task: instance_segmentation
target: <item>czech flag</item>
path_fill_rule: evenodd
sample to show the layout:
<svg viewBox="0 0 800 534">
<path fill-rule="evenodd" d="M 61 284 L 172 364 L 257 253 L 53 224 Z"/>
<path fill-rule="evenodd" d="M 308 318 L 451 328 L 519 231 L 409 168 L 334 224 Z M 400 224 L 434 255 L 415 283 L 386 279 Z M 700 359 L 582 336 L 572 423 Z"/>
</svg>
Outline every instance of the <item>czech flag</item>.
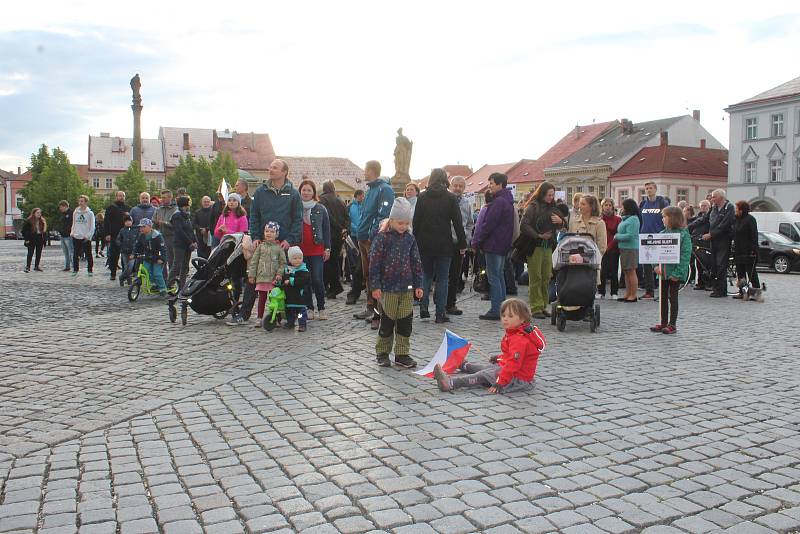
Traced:
<svg viewBox="0 0 800 534">
<path fill-rule="evenodd" d="M 447 374 L 453 374 L 460 367 L 467 355 L 470 349 L 472 344 L 465 339 L 448 330 L 445 330 L 444 338 L 439 348 L 431 361 L 422 369 L 414 373 L 432 378 L 434 366 L 438 363 Z"/>
</svg>

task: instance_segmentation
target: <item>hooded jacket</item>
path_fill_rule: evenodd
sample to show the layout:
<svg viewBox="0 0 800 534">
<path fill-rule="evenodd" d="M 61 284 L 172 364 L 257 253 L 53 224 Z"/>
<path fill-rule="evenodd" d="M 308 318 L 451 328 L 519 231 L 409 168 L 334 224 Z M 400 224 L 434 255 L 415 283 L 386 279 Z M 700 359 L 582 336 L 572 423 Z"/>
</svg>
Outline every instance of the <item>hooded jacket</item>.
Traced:
<svg viewBox="0 0 800 534">
<path fill-rule="evenodd" d="M 379 225 L 382 220 L 388 217 L 394 202 L 395 195 L 390 183 L 389 178 L 384 177 L 380 177 L 367 183 L 367 191 L 362 205 L 361 214 L 361 219 L 359 224 L 357 237 L 359 241 L 369 241 L 374 237 L 378 230 Z"/>
<path fill-rule="evenodd" d="M 104 229 L 104 234 L 110 237 L 112 241 L 115 241 L 118 233 L 124 225 L 123 220 L 124 215 L 130 211 L 130 208 L 126 205 L 124 201 L 115 201 L 108 206 L 105 210 Z"/>
<path fill-rule="evenodd" d="M 132 218 L 134 226 L 138 226 L 141 219 L 144 218 L 153 219 L 156 209 L 152 204 L 148 203 L 146 204 L 140 204 L 134 207 L 130 210 L 130 214 Z"/>
<path fill-rule="evenodd" d="M 502 354 L 498 356 L 497 363 L 501 368 L 496 379 L 496 385 L 502 387 L 508 384 L 514 378 L 526 382 L 530 382 L 534 379 L 540 353 L 546 348 L 546 341 L 541 331 L 529 323 L 525 323 L 516 328 L 507 330 L 501 342 L 501 348 Z"/>
<path fill-rule="evenodd" d="M 303 212 L 301 199 L 299 193 L 287 178 L 283 186 L 279 189 L 275 188 L 270 180 L 259 187 L 254 194 L 249 215 L 249 232 L 253 239 L 259 240 L 263 237 L 264 227 L 269 221 L 276 221 L 280 226 L 278 241 L 286 240 L 290 245 L 299 245 L 302 235 L 302 218 Z"/>
<path fill-rule="evenodd" d="M 283 279 L 284 283 L 283 288 L 286 295 L 286 308 L 306 308 L 306 299 L 305 292 L 310 290 L 311 277 L 305 263 L 301 263 L 301 265 L 293 269 L 287 266 L 283 274 Z"/>
<path fill-rule="evenodd" d="M 409 232 L 400 233 L 390 229 L 377 233 L 372 242 L 369 255 L 369 287 L 386 292 L 405 292 L 422 287 L 422 266 L 420 256 L 415 239 Z"/>
<path fill-rule="evenodd" d="M 84 212 L 79 209 L 81 208 L 76 208 L 73 213 L 73 222 L 71 230 L 71 237 L 84 240 L 91 240 L 95 233 L 95 216 L 91 209 L 87 207 Z"/>
<path fill-rule="evenodd" d="M 507 254 L 511 247 L 514 224 L 513 218 L 516 214 L 513 203 L 513 197 L 510 189 L 504 188 L 494 195 L 493 199 L 484 209 L 480 215 L 474 231 L 474 235 L 472 243 L 474 248 L 482 250 L 487 253 L 502 255 Z"/>
<path fill-rule="evenodd" d="M 160 232 L 154 229 L 147 235 L 140 232 L 136 240 L 134 247 L 134 254 L 143 254 L 148 262 L 155 263 L 160 260 L 166 262 L 167 254 L 164 239 Z"/>
<path fill-rule="evenodd" d="M 332 236 L 335 239 L 339 239 L 343 230 L 349 231 L 350 221 L 348 210 L 344 203 L 336 196 L 334 188 L 332 184 L 326 182 L 323 186 L 323 192 L 318 201 L 327 209 L 328 213 Z"/>
<path fill-rule="evenodd" d="M 436 183 L 419 195 L 414 212 L 412 225 L 421 256 L 432 257 L 452 257 L 455 251 L 467 248 L 466 238 L 458 198 L 441 183 Z M 454 247 L 451 231 L 456 231 L 457 240 Z"/>
</svg>

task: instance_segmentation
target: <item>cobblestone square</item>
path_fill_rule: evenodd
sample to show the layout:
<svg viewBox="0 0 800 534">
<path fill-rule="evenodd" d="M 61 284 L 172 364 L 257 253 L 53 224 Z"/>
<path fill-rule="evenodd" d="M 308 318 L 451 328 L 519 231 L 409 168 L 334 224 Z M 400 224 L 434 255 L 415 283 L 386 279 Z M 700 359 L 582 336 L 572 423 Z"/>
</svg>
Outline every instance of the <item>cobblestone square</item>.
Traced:
<svg viewBox="0 0 800 534">
<path fill-rule="evenodd" d="M 92 278 L 61 273 L 62 257 L 58 246 L 45 248 L 44 273 L 23 273 L 24 250 L 20 242 L 0 242 L 0 318 L 4 324 L 0 349 L 0 532 L 79 533 L 258 533 L 262 532 L 531 533 L 800 532 L 800 429 L 797 315 L 800 276 L 763 274 L 768 287 L 764 304 L 708 298 L 707 293 L 682 290 L 677 336 L 654 335 L 646 328 L 658 320 L 657 303 L 624 304 L 601 300 L 602 324 L 594 335 L 585 323 L 570 323 L 563 334 L 547 323 L 540 325 L 549 345 L 539 362 L 535 389 L 530 394 L 492 395 L 477 389 L 442 395 L 431 379 L 374 364 L 375 333 L 340 299 L 329 303 L 329 321 L 312 321 L 306 334 L 229 327 L 214 319 L 190 314 L 188 326 L 170 323 L 163 301 L 150 296 L 133 305 L 100 267 Z M 466 312 L 447 326 L 476 345 L 470 357 L 495 354 L 502 334 L 499 325 L 476 320 L 487 304 L 467 289 L 458 304 Z M 415 318 L 411 352 L 422 364 L 432 356 L 442 339 L 442 326 Z"/>
</svg>

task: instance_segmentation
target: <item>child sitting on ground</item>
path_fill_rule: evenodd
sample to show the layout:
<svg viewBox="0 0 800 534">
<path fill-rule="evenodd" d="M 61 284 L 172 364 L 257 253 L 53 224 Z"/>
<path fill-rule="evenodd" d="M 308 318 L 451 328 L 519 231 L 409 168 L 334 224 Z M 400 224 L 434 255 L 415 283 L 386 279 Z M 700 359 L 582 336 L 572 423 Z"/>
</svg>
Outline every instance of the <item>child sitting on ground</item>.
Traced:
<svg viewBox="0 0 800 534">
<path fill-rule="evenodd" d="M 501 342 L 501 355 L 492 357 L 489 365 L 468 363 L 464 361 L 460 368 L 460 372 L 453 376 L 447 375 L 438 363 L 434 368 L 434 376 L 441 391 L 451 391 L 458 388 L 479 386 L 488 387 L 489 393 L 506 393 L 529 390 L 533 387 L 535 374 L 539 356 L 546 346 L 544 336 L 538 328 L 530 324 L 531 312 L 527 304 L 520 299 L 512 298 L 504 301 L 501 306 L 501 321 L 506 333 Z"/>
<path fill-rule="evenodd" d="M 302 250 L 297 246 L 293 246 L 288 249 L 288 265 L 285 269 L 282 279 L 286 296 L 285 304 L 287 317 L 286 328 L 292 330 L 296 319 L 298 323 L 297 332 L 305 332 L 307 323 L 306 292 L 310 290 L 310 274 L 303 260 Z"/>
<path fill-rule="evenodd" d="M 133 259 L 134 248 L 138 235 L 137 229 L 133 227 L 133 221 L 128 213 L 123 216 L 123 226 L 118 233 L 116 240 L 117 245 L 120 252 L 120 256 L 123 266 L 123 271 L 119 278 L 120 287 L 124 285 L 127 280 L 129 283 L 134 262 Z"/>
<path fill-rule="evenodd" d="M 376 348 L 378 366 L 387 367 L 392 366 L 388 355 L 394 344 L 395 363 L 398 367 L 409 368 L 415 367 L 416 363 L 410 356 L 410 337 L 412 329 L 413 299 L 422 297 L 422 266 L 416 240 L 409 230 L 412 217 L 412 209 L 410 203 L 404 198 L 396 198 L 389 216 L 372 242 L 369 257 L 369 287 L 373 288 L 372 295 L 380 304 L 380 323 Z"/>
<path fill-rule="evenodd" d="M 263 239 L 254 252 L 248 263 L 248 282 L 255 285 L 255 290 L 258 294 L 257 321 L 256 327 L 260 328 L 268 295 L 276 282 L 280 283 L 287 264 L 285 253 L 276 241 L 280 227 L 277 222 L 271 221 L 265 225 Z"/>
<path fill-rule="evenodd" d="M 152 228 L 153 224 L 152 220 L 145 218 L 140 220 L 140 234 L 137 238 L 134 249 L 134 254 L 140 254 L 144 256 L 143 264 L 149 274 L 151 280 L 159 292 L 161 296 L 166 296 L 167 292 L 162 267 L 166 260 L 167 254 L 164 240 L 161 234 Z"/>
</svg>

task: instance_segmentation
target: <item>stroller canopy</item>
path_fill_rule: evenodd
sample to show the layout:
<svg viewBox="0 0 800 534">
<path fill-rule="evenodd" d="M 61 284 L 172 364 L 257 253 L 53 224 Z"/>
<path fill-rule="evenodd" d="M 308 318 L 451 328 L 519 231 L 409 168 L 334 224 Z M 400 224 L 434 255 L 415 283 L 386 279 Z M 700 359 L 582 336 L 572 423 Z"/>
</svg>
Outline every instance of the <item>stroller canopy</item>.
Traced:
<svg viewBox="0 0 800 534">
<path fill-rule="evenodd" d="M 591 236 L 583 234 L 566 234 L 559 242 L 552 256 L 553 265 L 553 269 L 556 270 L 569 265 L 575 265 L 570 260 L 570 256 L 579 254 L 584 262 L 580 263 L 585 266 L 591 266 L 595 268 L 599 268 L 601 261 L 601 254 L 599 249 Z"/>
</svg>

